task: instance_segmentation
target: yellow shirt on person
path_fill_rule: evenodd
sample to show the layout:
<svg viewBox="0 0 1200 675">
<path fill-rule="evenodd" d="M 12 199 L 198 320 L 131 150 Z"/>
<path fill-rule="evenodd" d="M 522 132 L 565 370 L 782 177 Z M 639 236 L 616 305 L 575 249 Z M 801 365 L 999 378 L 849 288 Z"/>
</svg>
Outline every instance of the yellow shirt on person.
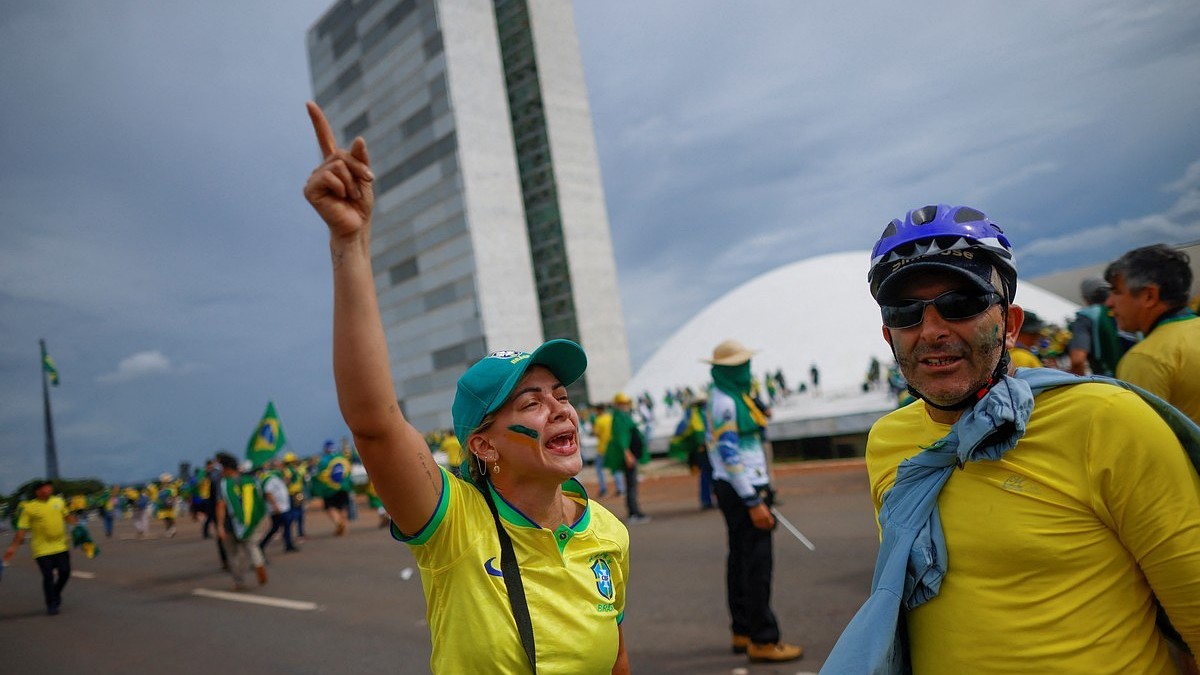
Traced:
<svg viewBox="0 0 1200 675">
<path fill-rule="evenodd" d="M 1165 400 L 1200 425 L 1200 317 L 1189 317 L 1176 320 L 1168 320 L 1158 325 L 1142 340 L 1125 353 L 1117 364 L 1116 377 L 1141 387 Z"/>
<path fill-rule="evenodd" d="M 552 529 L 539 527 L 492 490 L 499 515 L 514 545 L 532 623 L 539 675 L 610 673 L 619 649 L 619 625 L 624 613 L 628 575 L 628 533 L 623 524 L 600 504 L 588 500 L 582 485 L 572 478 L 563 484 L 564 494 L 585 507 L 577 522 Z M 409 545 L 420 568 L 432 641 L 431 670 L 436 674 L 530 672 L 528 660 L 520 641 L 501 571 L 500 550 L 494 519 L 482 493 L 471 484 L 442 470 L 443 492 L 433 517 L 419 532 L 409 538 L 392 526 L 393 537 Z"/>
<path fill-rule="evenodd" d="M 1167 424 L 1135 394 L 1113 385 L 1086 383 L 1058 388 L 1039 395 L 1024 437 L 999 461 L 970 462 L 954 471 L 937 498 L 949 559 L 939 595 L 905 614 L 913 672 L 925 674 L 996 673 L 1172 673 L 1166 642 L 1155 627 L 1155 594 L 1193 651 L 1200 648 L 1200 480 Z M 948 433 L 950 426 L 932 422 L 922 401 L 890 413 L 871 428 L 866 458 L 876 515 L 884 494 L 894 483 L 898 464 Z"/>
<path fill-rule="evenodd" d="M 1041 368 L 1043 365 L 1036 355 L 1024 348 L 1020 347 L 1015 347 L 1009 350 L 1009 354 L 1011 362 L 1014 367 Z"/>
<path fill-rule="evenodd" d="M 603 456 L 611 438 L 612 420 L 612 413 L 607 411 L 596 416 L 593 422 L 593 434 L 597 439 L 598 442 L 597 451 L 600 456 Z"/>
<path fill-rule="evenodd" d="M 68 534 L 66 526 L 67 507 L 63 499 L 57 496 L 53 496 L 46 500 L 33 499 L 24 503 L 17 524 L 17 529 L 29 531 L 31 538 L 31 553 L 34 558 L 65 552 L 69 549 Z"/>
<path fill-rule="evenodd" d="M 448 466 L 456 468 L 460 466 L 463 460 L 462 447 L 456 436 L 450 433 L 440 444 L 440 449 L 447 455 Z"/>
</svg>

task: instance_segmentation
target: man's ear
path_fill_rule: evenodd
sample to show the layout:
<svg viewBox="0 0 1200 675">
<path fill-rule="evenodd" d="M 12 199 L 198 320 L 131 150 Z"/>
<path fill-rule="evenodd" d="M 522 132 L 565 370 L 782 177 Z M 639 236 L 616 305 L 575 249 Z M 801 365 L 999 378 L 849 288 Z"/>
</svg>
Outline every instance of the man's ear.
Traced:
<svg viewBox="0 0 1200 675">
<path fill-rule="evenodd" d="M 1158 284 L 1150 283 L 1145 286 L 1139 293 L 1145 293 L 1140 298 L 1144 306 L 1153 307 L 1159 304 L 1161 299 L 1161 289 Z"/>
<path fill-rule="evenodd" d="M 1012 349 L 1017 343 L 1017 338 L 1024 321 L 1024 311 L 1019 305 L 1009 305 L 1007 309 L 1007 316 L 1005 342 L 1006 349 Z"/>
<path fill-rule="evenodd" d="M 882 334 L 885 341 L 894 349 L 893 341 L 892 336 L 890 330 L 887 326 L 882 326 Z"/>
</svg>

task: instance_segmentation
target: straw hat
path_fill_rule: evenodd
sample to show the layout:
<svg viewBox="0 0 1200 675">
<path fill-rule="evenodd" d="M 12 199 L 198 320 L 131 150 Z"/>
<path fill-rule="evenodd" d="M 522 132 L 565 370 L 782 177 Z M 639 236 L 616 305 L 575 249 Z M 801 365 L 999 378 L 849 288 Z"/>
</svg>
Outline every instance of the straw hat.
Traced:
<svg viewBox="0 0 1200 675">
<path fill-rule="evenodd" d="M 629 404 L 632 402 L 629 396 L 624 392 L 618 392 L 613 399 L 613 403 L 618 405 L 623 404 Z"/>
<path fill-rule="evenodd" d="M 729 339 L 722 342 L 715 347 L 711 359 L 701 361 L 714 365 L 730 366 L 743 364 L 749 361 L 759 351 L 749 349 L 735 339 Z"/>
</svg>

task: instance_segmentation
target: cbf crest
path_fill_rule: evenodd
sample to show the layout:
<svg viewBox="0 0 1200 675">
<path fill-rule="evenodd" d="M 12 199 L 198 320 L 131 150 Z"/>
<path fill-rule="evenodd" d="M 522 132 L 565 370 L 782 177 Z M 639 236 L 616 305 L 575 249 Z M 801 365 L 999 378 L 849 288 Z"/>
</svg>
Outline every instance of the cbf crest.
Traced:
<svg viewBox="0 0 1200 675">
<path fill-rule="evenodd" d="M 606 600 L 613 600 L 614 589 L 610 567 L 606 561 L 602 559 L 598 559 L 593 562 L 590 568 L 594 575 L 598 592 Z"/>
</svg>

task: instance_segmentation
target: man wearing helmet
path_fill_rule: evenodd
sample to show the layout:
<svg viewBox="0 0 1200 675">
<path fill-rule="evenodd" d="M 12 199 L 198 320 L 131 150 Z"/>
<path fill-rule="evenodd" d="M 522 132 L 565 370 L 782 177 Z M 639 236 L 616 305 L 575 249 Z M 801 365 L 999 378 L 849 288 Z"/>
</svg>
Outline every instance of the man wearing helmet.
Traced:
<svg viewBox="0 0 1200 675">
<path fill-rule="evenodd" d="M 1193 652 L 1200 647 L 1200 481 L 1170 427 L 1135 393 L 1111 384 L 1070 380 L 1073 386 L 1043 386 L 1047 378 L 1071 378 L 1039 368 L 1009 374 L 1008 356 L 1025 314 L 1014 302 L 1017 274 L 1011 247 L 1002 230 L 975 208 L 941 205 L 924 207 L 888 224 L 873 252 L 869 286 L 882 311 L 883 332 L 917 401 L 880 419 L 869 432 L 867 462 L 872 496 L 883 536 L 871 596 L 842 637 L 822 672 L 899 672 L 908 663 L 916 673 L 1113 672 L 1172 672 L 1169 645 L 1155 625 L 1156 598 Z"/>
</svg>

